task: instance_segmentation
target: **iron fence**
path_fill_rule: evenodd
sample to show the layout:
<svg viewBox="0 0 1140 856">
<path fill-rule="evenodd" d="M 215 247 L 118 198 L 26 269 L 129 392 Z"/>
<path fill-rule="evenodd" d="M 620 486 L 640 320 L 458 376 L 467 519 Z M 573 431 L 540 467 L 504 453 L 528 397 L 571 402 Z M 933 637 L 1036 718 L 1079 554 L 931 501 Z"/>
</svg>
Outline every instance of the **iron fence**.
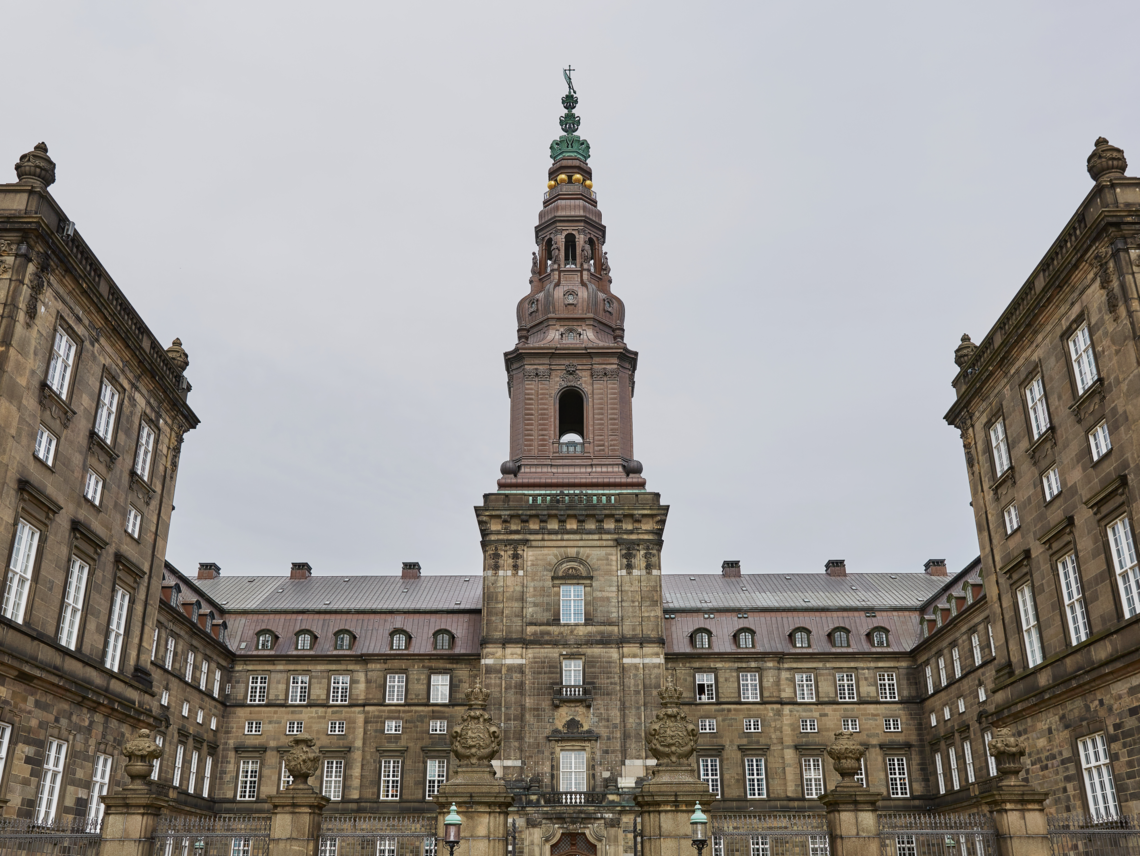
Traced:
<svg viewBox="0 0 1140 856">
<path fill-rule="evenodd" d="M 761 813 L 737 815 L 718 814 L 711 816 L 712 856 L 829 856 L 830 850 L 825 814 L 819 812 L 809 813 Z"/>
<path fill-rule="evenodd" d="M 326 815 L 322 819 L 320 842 L 318 852 L 319 856 L 437 856 L 436 814 L 404 815 L 375 814 L 371 815 Z"/>
<path fill-rule="evenodd" d="M 879 820 L 881 851 L 882 856 L 997 856 L 996 831 L 992 819 L 987 812 L 973 813 L 880 813 Z"/>
<path fill-rule="evenodd" d="M 98 856 L 100 841 L 100 820 L 76 818 L 57 819 L 49 823 L 39 823 L 23 818 L 0 818 L 0 854 L 16 853 L 27 854 L 49 854 L 53 856 Z"/>
<path fill-rule="evenodd" d="M 1140 853 L 1140 818 L 1135 816 L 1119 815 L 1110 818 L 1080 814 L 1065 814 L 1048 816 L 1048 829 L 1052 854 L 1087 854 L 1091 856 L 1133 856 Z"/>
<path fill-rule="evenodd" d="M 153 837 L 152 856 L 269 856 L 270 815 L 222 815 L 201 816 L 183 815 L 164 815 L 159 817 Z"/>
</svg>

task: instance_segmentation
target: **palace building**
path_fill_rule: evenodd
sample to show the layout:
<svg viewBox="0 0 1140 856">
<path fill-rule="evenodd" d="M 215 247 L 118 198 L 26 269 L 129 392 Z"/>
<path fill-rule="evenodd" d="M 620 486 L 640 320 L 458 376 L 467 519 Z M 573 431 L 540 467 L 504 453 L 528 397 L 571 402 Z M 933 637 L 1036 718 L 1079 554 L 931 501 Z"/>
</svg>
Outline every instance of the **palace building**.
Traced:
<svg viewBox="0 0 1140 856">
<path fill-rule="evenodd" d="M 506 353 L 510 455 L 474 510 L 483 561 L 460 576 L 424 573 L 415 561 L 389 574 L 362 576 L 297 562 L 277 576 L 252 576 L 206 561 L 187 574 L 165 560 L 182 437 L 199 422 L 188 404 L 187 355 L 179 341 L 163 349 L 49 192 L 56 168 L 42 143 L 19 160 L 16 183 L 0 185 L 0 383 L 3 389 L 0 509 L 9 536 L 0 631 L 0 812 L 15 819 L 99 818 L 102 797 L 127 783 L 119 747 L 140 728 L 149 728 L 162 748 L 151 775 L 185 813 L 259 813 L 291 782 L 283 761 L 293 736 L 310 734 L 322 759 L 313 783 L 331 802 L 325 813 L 436 813 L 435 797 L 452 773 L 451 735 L 470 689 L 481 683 L 504 741 L 494 766 L 535 844 L 557 840 L 560 830 L 584 830 L 599 856 L 632 853 L 629 824 L 656 765 L 644 735 L 660 706 L 657 690 L 672 681 L 700 735 L 692 763 L 716 812 L 811 811 L 839 779 L 823 754 L 837 731 L 849 731 L 867 750 L 858 780 L 897 810 L 963 810 L 977 804 L 978 786 L 998 773 L 987 747 L 997 728 L 1009 728 L 1028 743 L 1029 776 L 1055 812 L 1128 813 L 1138 803 L 1135 698 L 1140 689 L 1140 576 L 1133 531 L 1132 427 L 1140 416 L 1140 180 L 1126 177 L 1123 152 L 1100 139 L 1087 165 L 1095 184 L 987 336 L 955 351 L 957 399 L 945 419 L 961 432 L 981 555 L 962 570 L 933 558 L 910 573 L 888 573 L 829 560 L 813 575 L 747 568 L 734 559 L 696 569 L 671 568 L 663 552 L 668 509 L 634 452 L 633 405 L 638 354 L 627 342 L 627 316 L 608 263 L 606 231 L 570 84 L 538 215 L 528 292 L 516 303 L 517 339 Z"/>
</svg>

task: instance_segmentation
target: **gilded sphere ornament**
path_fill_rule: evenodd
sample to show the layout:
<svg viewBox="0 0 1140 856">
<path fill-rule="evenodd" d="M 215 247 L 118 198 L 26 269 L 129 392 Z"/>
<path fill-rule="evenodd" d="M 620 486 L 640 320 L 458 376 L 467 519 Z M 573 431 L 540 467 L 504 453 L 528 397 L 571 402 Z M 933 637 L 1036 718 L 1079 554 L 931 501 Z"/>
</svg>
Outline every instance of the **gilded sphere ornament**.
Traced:
<svg viewBox="0 0 1140 856">
<path fill-rule="evenodd" d="M 559 184 L 563 184 L 567 183 L 569 177 L 565 174 L 559 174 L 557 177 L 557 181 Z"/>
<path fill-rule="evenodd" d="M 588 189 L 592 189 L 593 185 L 593 181 L 588 179 L 583 182 L 584 186 Z"/>
<path fill-rule="evenodd" d="M 579 174 L 574 174 L 571 179 L 573 183 L 577 184 L 581 184 L 583 181 L 583 176 Z"/>
<path fill-rule="evenodd" d="M 548 181 L 547 186 L 548 190 L 552 189 L 556 186 L 557 182 L 556 182 L 552 180 Z"/>
</svg>

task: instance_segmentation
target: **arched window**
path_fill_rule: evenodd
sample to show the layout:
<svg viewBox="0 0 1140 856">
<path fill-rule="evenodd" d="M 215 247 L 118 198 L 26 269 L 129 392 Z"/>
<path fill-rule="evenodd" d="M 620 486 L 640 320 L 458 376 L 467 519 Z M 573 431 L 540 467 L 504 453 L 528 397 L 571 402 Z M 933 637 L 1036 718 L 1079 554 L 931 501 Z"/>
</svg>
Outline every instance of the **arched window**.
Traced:
<svg viewBox="0 0 1140 856">
<path fill-rule="evenodd" d="M 702 629 L 698 629 L 692 633 L 692 643 L 694 648 L 701 649 L 709 649 L 711 641 L 711 634 L 708 630 Z"/>
<path fill-rule="evenodd" d="M 598 255 L 596 242 L 593 238 L 589 238 L 588 242 L 590 253 L 589 269 L 592 271 L 597 271 L 598 267 L 597 263 Z"/>
<path fill-rule="evenodd" d="M 453 636 L 449 631 L 441 630 L 435 633 L 433 637 L 434 647 L 435 650 L 451 650 L 453 647 Z"/>
<path fill-rule="evenodd" d="M 274 632 L 267 630 L 263 630 L 257 634 L 257 639 L 256 646 L 257 650 L 273 650 L 276 639 Z"/>
<path fill-rule="evenodd" d="M 409 642 L 409 635 L 405 631 L 397 630 L 392 632 L 390 639 L 390 650 L 406 650 Z"/>
<path fill-rule="evenodd" d="M 883 628 L 874 628 L 871 633 L 871 643 L 873 647 L 889 647 L 889 640 L 888 631 Z"/>
<path fill-rule="evenodd" d="M 558 398 L 559 454 L 584 454 L 584 426 L 585 422 L 584 405 L 584 398 L 580 390 L 567 387 Z"/>
<path fill-rule="evenodd" d="M 303 651 L 312 650 L 314 644 L 315 638 L 314 634 L 309 631 L 300 631 L 296 637 L 296 650 Z"/>
<path fill-rule="evenodd" d="M 340 631 L 335 634 L 335 650 L 351 650 L 353 646 L 354 636 L 349 630 Z"/>
<path fill-rule="evenodd" d="M 540 271 L 544 274 L 547 273 L 551 270 L 553 254 L 553 242 L 551 238 L 547 238 L 543 245 L 543 265 Z"/>
<path fill-rule="evenodd" d="M 798 648 L 811 648 L 810 635 L 810 631 L 803 628 L 797 628 L 792 633 L 792 637 L 793 647 Z"/>
<path fill-rule="evenodd" d="M 576 267 L 577 260 L 576 245 L 576 236 L 573 234 L 568 234 L 565 239 L 564 262 L 564 267 L 568 268 L 572 268 Z"/>
<path fill-rule="evenodd" d="M 747 629 L 742 629 L 737 632 L 736 636 L 737 648 L 754 648 L 754 635 L 752 631 Z"/>
<path fill-rule="evenodd" d="M 843 648 L 850 647 L 850 634 L 848 630 L 844 628 L 837 628 L 832 631 L 831 636 L 833 647 L 841 647 Z"/>
</svg>

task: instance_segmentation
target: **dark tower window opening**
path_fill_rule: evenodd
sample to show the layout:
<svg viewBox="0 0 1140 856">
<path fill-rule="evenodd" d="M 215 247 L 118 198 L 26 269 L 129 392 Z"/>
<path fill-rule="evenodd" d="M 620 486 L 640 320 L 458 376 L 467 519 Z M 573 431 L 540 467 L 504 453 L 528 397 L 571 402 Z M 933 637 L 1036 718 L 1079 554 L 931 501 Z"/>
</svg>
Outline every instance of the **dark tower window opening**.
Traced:
<svg viewBox="0 0 1140 856">
<path fill-rule="evenodd" d="M 561 394 L 558 400 L 558 421 L 559 453 L 564 454 L 584 454 L 584 419 L 585 413 L 584 398 L 581 392 L 575 389 L 566 389 Z"/>
<path fill-rule="evenodd" d="M 553 242 L 551 238 L 547 238 L 543 245 L 543 253 L 542 264 L 540 268 L 541 273 L 545 274 L 550 272 L 551 268 L 553 253 Z"/>
<path fill-rule="evenodd" d="M 590 252 L 589 270 L 593 272 L 597 270 L 597 261 L 598 255 L 596 241 L 592 238 L 588 238 L 588 244 Z"/>
<path fill-rule="evenodd" d="M 565 249 L 564 253 L 565 267 L 570 268 L 576 267 L 577 263 L 576 254 L 576 236 L 573 234 L 568 234 L 565 239 Z"/>
</svg>

